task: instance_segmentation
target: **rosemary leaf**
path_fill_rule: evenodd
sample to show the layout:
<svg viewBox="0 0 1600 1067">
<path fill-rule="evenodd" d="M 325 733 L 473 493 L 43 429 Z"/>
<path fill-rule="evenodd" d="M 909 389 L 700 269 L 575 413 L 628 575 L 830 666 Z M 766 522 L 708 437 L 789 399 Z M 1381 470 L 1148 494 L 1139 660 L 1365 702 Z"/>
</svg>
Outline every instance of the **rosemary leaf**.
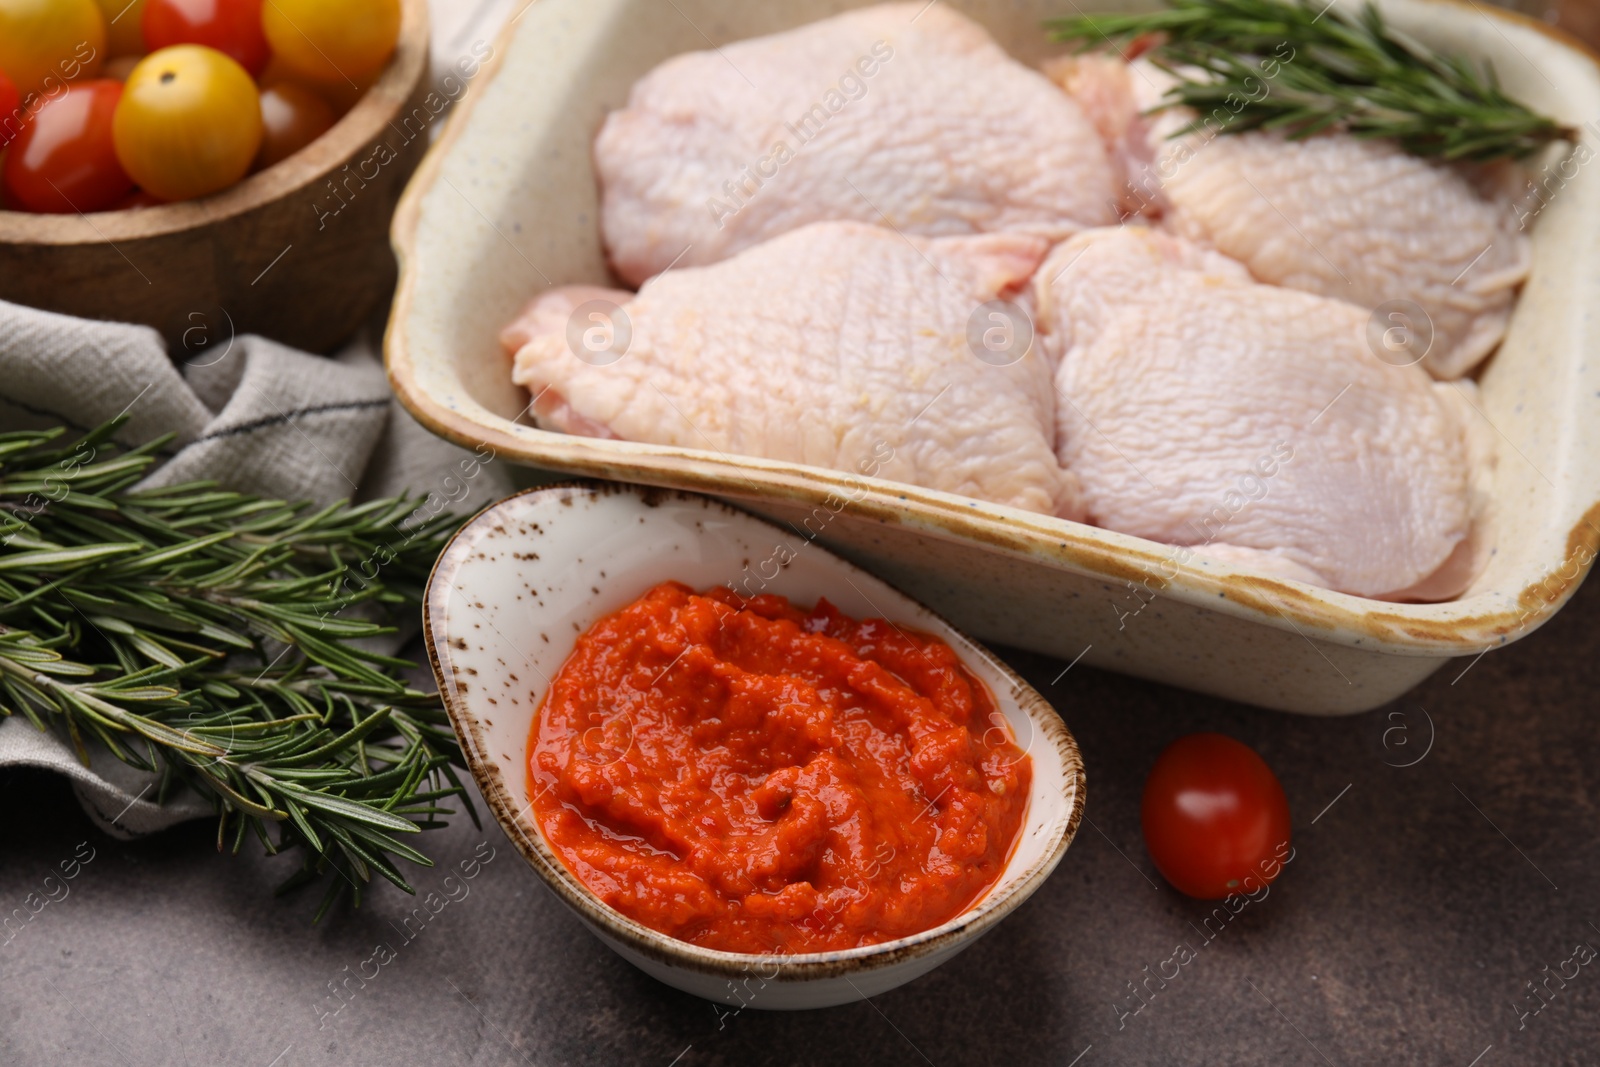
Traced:
<svg viewBox="0 0 1600 1067">
<path fill-rule="evenodd" d="M 314 508 L 232 492 L 206 482 L 135 490 L 167 440 L 125 449 L 114 444 L 117 420 L 69 442 L 64 428 L 0 435 L 0 715 L 23 714 L 41 729 L 60 730 L 87 764 L 91 739 L 116 759 L 159 774 L 158 803 L 184 785 L 214 804 L 219 849 L 239 850 L 248 832 L 271 854 L 299 848 L 303 866 L 280 890 L 325 880 L 317 920 L 346 895 L 357 905 L 373 873 L 411 892 L 394 860 L 431 866 L 426 854 L 397 839 L 442 824 L 440 801 L 456 799 L 480 822 L 454 769 L 462 755 L 436 695 L 411 689 L 401 674 L 411 664 L 355 645 L 415 619 L 426 575 L 456 520 L 445 514 L 413 524 L 418 503 L 401 499 Z"/>
<path fill-rule="evenodd" d="M 1334 127 L 1364 138 L 1390 138 L 1411 154 L 1448 160 L 1482 161 L 1525 157 L 1558 140 L 1573 141 L 1576 132 L 1505 95 L 1490 63 L 1478 66 L 1463 56 L 1443 55 L 1387 25 L 1372 3 L 1354 14 L 1320 0 L 1171 0 L 1168 9 L 1143 14 L 1087 15 L 1051 21 L 1054 40 L 1074 42 L 1083 49 L 1108 45 L 1122 50 L 1138 41 L 1155 64 L 1178 78 L 1160 107 L 1189 106 L 1203 117 L 1180 133 L 1200 130 L 1206 118 L 1219 118 L 1222 133 L 1239 133 L 1256 129 L 1279 130 L 1297 140 Z"/>
</svg>

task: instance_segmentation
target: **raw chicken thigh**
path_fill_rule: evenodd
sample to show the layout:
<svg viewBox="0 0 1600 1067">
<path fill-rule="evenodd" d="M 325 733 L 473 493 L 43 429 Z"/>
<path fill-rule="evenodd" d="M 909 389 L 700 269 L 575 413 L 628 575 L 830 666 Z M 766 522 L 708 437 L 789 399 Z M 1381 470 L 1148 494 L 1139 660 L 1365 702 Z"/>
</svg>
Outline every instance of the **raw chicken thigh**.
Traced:
<svg viewBox="0 0 1600 1067">
<path fill-rule="evenodd" d="M 637 295 L 612 290 L 608 295 L 623 311 L 594 319 L 582 307 L 605 291 L 570 286 L 541 295 L 503 337 L 515 351 L 514 380 L 536 394 L 535 412 L 541 424 L 564 431 L 801 463 L 871 475 L 1074 519 L 1080 514 L 1075 480 L 1055 460 L 1051 364 L 1036 347 L 1018 360 L 979 359 L 969 341 L 970 322 L 984 304 L 1027 281 L 1049 248 L 1043 238 L 1006 234 L 927 240 L 853 222 L 824 222 L 798 229 L 714 266 L 672 270 L 647 283 Z M 601 359 L 573 340 L 589 328 L 601 328 Z"/>
<path fill-rule="evenodd" d="M 1055 248 L 1034 279 L 1040 327 L 1046 344 L 1058 356 L 1059 457 L 1081 481 L 1089 520 L 1114 530 L 1197 549 L 1199 553 L 1354 594 L 1395 599 L 1443 599 L 1460 593 L 1475 575 L 1474 506 L 1467 410 L 1460 392 L 1471 384 L 1435 384 L 1421 369 L 1380 360 L 1368 340 L 1368 312 L 1341 301 L 1256 283 L 1238 263 L 1176 237 L 1139 226 L 1086 232 Z"/>
<path fill-rule="evenodd" d="M 955 235 L 1006 231 L 1056 238 L 1116 220 L 1116 188 L 1103 145 L 1077 104 L 1046 78 L 1014 61 L 977 25 L 948 7 L 917 2 L 866 7 L 786 32 L 669 59 L 635 84 L 626 107 L 610 114 L 595 143 L 595 161 L 602 188 L 602 234 L 617 274 L 635 286 L 669 266 L 714 263 L 771 237 L 819 220 L 852 220 L 890 226 L 908 234 Z"/>
<path fill-rule="evenodd" d="M 1341 299 L 1380 313 L 1388 324 L 1412 330 L 1423 367 L 1440 379 L 1465 375 L 1497 346 L 1506 328 L 1516 289 L 1530 270 L 1530 248 L 1510 205 L 1483 194 L 1461 169 L 1413 157 L 1392 142 L 1331 132 L 1295 142 L 1273 132 L 1168 136 L 1188 123 L 1193 113 L 1180 109 L 1141 119 L 1138 112 L 1157 103 L 1172 77 L 1143 61 L 1130 65 L 1098 56 L 1060 64 L 1051 72 L 1088 110 L 1125 179 L 1124 200 L 1163 214 L 1163 225 L 1187 239 L 1204 243 L 1245 264 L 1259 281 Z"/>
</svg>

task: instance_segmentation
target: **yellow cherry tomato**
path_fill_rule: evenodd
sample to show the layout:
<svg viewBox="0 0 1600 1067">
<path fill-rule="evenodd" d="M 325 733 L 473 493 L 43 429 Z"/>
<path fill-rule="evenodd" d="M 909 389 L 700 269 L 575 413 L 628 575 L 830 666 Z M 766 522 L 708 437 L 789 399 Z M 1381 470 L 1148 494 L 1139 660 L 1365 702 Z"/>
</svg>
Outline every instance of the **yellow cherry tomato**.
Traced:
<svg viewBox="0 0 1600 1067">
<path fill-rule="evenodd" d="M 98 77 L 107 51 L 106 21 L 94 0 L 0 0 L 0 70 L 5 70 L 24 98 L 36 92 L 57 96 L 67 82 Z"/>
<path fill-rule="evenodd" d="M 262 11 L 264 32 L 277 60 L 298 78 L 321 84 L 359 84 L 385 67 L 397 44 L 401 21 L 400 0 L 265 0 Z"/>
<path fill-rule="evenodd" d="M 200 45 L 179 45 L 159 50 L 142 60 L 129 76 L 112 125 L 118 160 L 138 185 L 160 199 L 170 201 L 191 199 L 215 193 L 236 183 L 248 172 L 261 144 L 263 133 L 260 104 L 256 86 L 242 66 L 219 51 Z"/>
<path fill-rule="evenodd" d="M 108 53 L 109 57 L 135 56 L 143 54 L 146 50 L 141 28 L 141 22 L 146 0 L 97 0 L 108 27 Z"/>
</svg>

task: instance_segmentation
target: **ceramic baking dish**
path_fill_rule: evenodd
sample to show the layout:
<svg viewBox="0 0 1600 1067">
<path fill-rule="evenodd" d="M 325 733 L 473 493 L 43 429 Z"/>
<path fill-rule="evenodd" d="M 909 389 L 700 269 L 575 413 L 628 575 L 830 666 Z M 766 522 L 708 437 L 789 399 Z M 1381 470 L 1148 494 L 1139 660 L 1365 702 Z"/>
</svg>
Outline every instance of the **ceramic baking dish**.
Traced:
<svg viewBox="0 0 1600 1067">
<path fill-rule="evenodd" d="M 1465 597 L 1441 605 L 1396 605 L 1319 589 L 1200 559 L 1176 569 L 1169 548 L 1146 540 L 934 491 L 817 468 L 711 452 L 569 436 L 534 428 L 519 417 L 529 398 L 512 384 L 496 332 L 539 290 L 558 283 L 610 283 L 599 242 L 590 143 L 607 110 L 619 106 L 638 77 L 671 55 L 798 25 L 855 5 L 817 0 L 757 4 L 726 0 L 542 0 L 516 18 L 402 200 L 392 231 L 403 269 L 385 348 L 390 378 L 401 401 L 434 432 L 468 446 L 488 446 L 503 460 L 549 470 L 711 493 L 791 526 L 880 575 L 978 637 L 1277 709 L 1332 715 L 1372 709 L 1399 696 L 1453 657 L 1473 657 L 1526 635 L 1557 611 L 1589 570 L 1600 534 L 1600 359 L 1600 195 L 1600 168 L 1580 165 L 1549 171 L 1533 222 L 1534 266 L 1504 344 L 1481 374 L 1480 412 L 1498 440 L 1489 566 Z M 1388 0 L 1380 5 L 1393 24 L 1430 44 L 1490 60 L 1510 93 L 1582 130 L 1587 159 L 1599 152 L 1600 70 L 1591 54 L 1542 24 L 1483 6 L 1442 0 Z M 1021 61 L 1034 63 L 1052 52 L 1040 22 L 1076 8 L 1059 0 L 974 0 L 952 4 L 982 23 Z"/>
</svg>

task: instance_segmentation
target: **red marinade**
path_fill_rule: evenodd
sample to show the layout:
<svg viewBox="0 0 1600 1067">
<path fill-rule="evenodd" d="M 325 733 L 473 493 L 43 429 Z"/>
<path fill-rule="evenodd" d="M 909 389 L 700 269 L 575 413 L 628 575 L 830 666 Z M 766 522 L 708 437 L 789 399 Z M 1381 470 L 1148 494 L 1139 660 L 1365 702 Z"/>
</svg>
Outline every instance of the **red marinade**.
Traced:
<svg viewBox="0 0 1600 1067">
<path fill-rule="evenodd" d="M 698 595 L 681 583 L 667 582 L 590 628 L 562 667 L 534 721 L 528 758 L 535 815 L 548 841 L 573 874 L 605 903 L 642 924 L 692 944 L 738 952 L 814 953 L 874 944 L 936 927 L 975 903 L 1002 873 L 1026 811 L 1032 769 L 986 689 L 943 641 L 876 619 L 849 619 L 824 600 L 805 613 L 777 595 L 742 597 L 722 587 Z"/>
</svg>

